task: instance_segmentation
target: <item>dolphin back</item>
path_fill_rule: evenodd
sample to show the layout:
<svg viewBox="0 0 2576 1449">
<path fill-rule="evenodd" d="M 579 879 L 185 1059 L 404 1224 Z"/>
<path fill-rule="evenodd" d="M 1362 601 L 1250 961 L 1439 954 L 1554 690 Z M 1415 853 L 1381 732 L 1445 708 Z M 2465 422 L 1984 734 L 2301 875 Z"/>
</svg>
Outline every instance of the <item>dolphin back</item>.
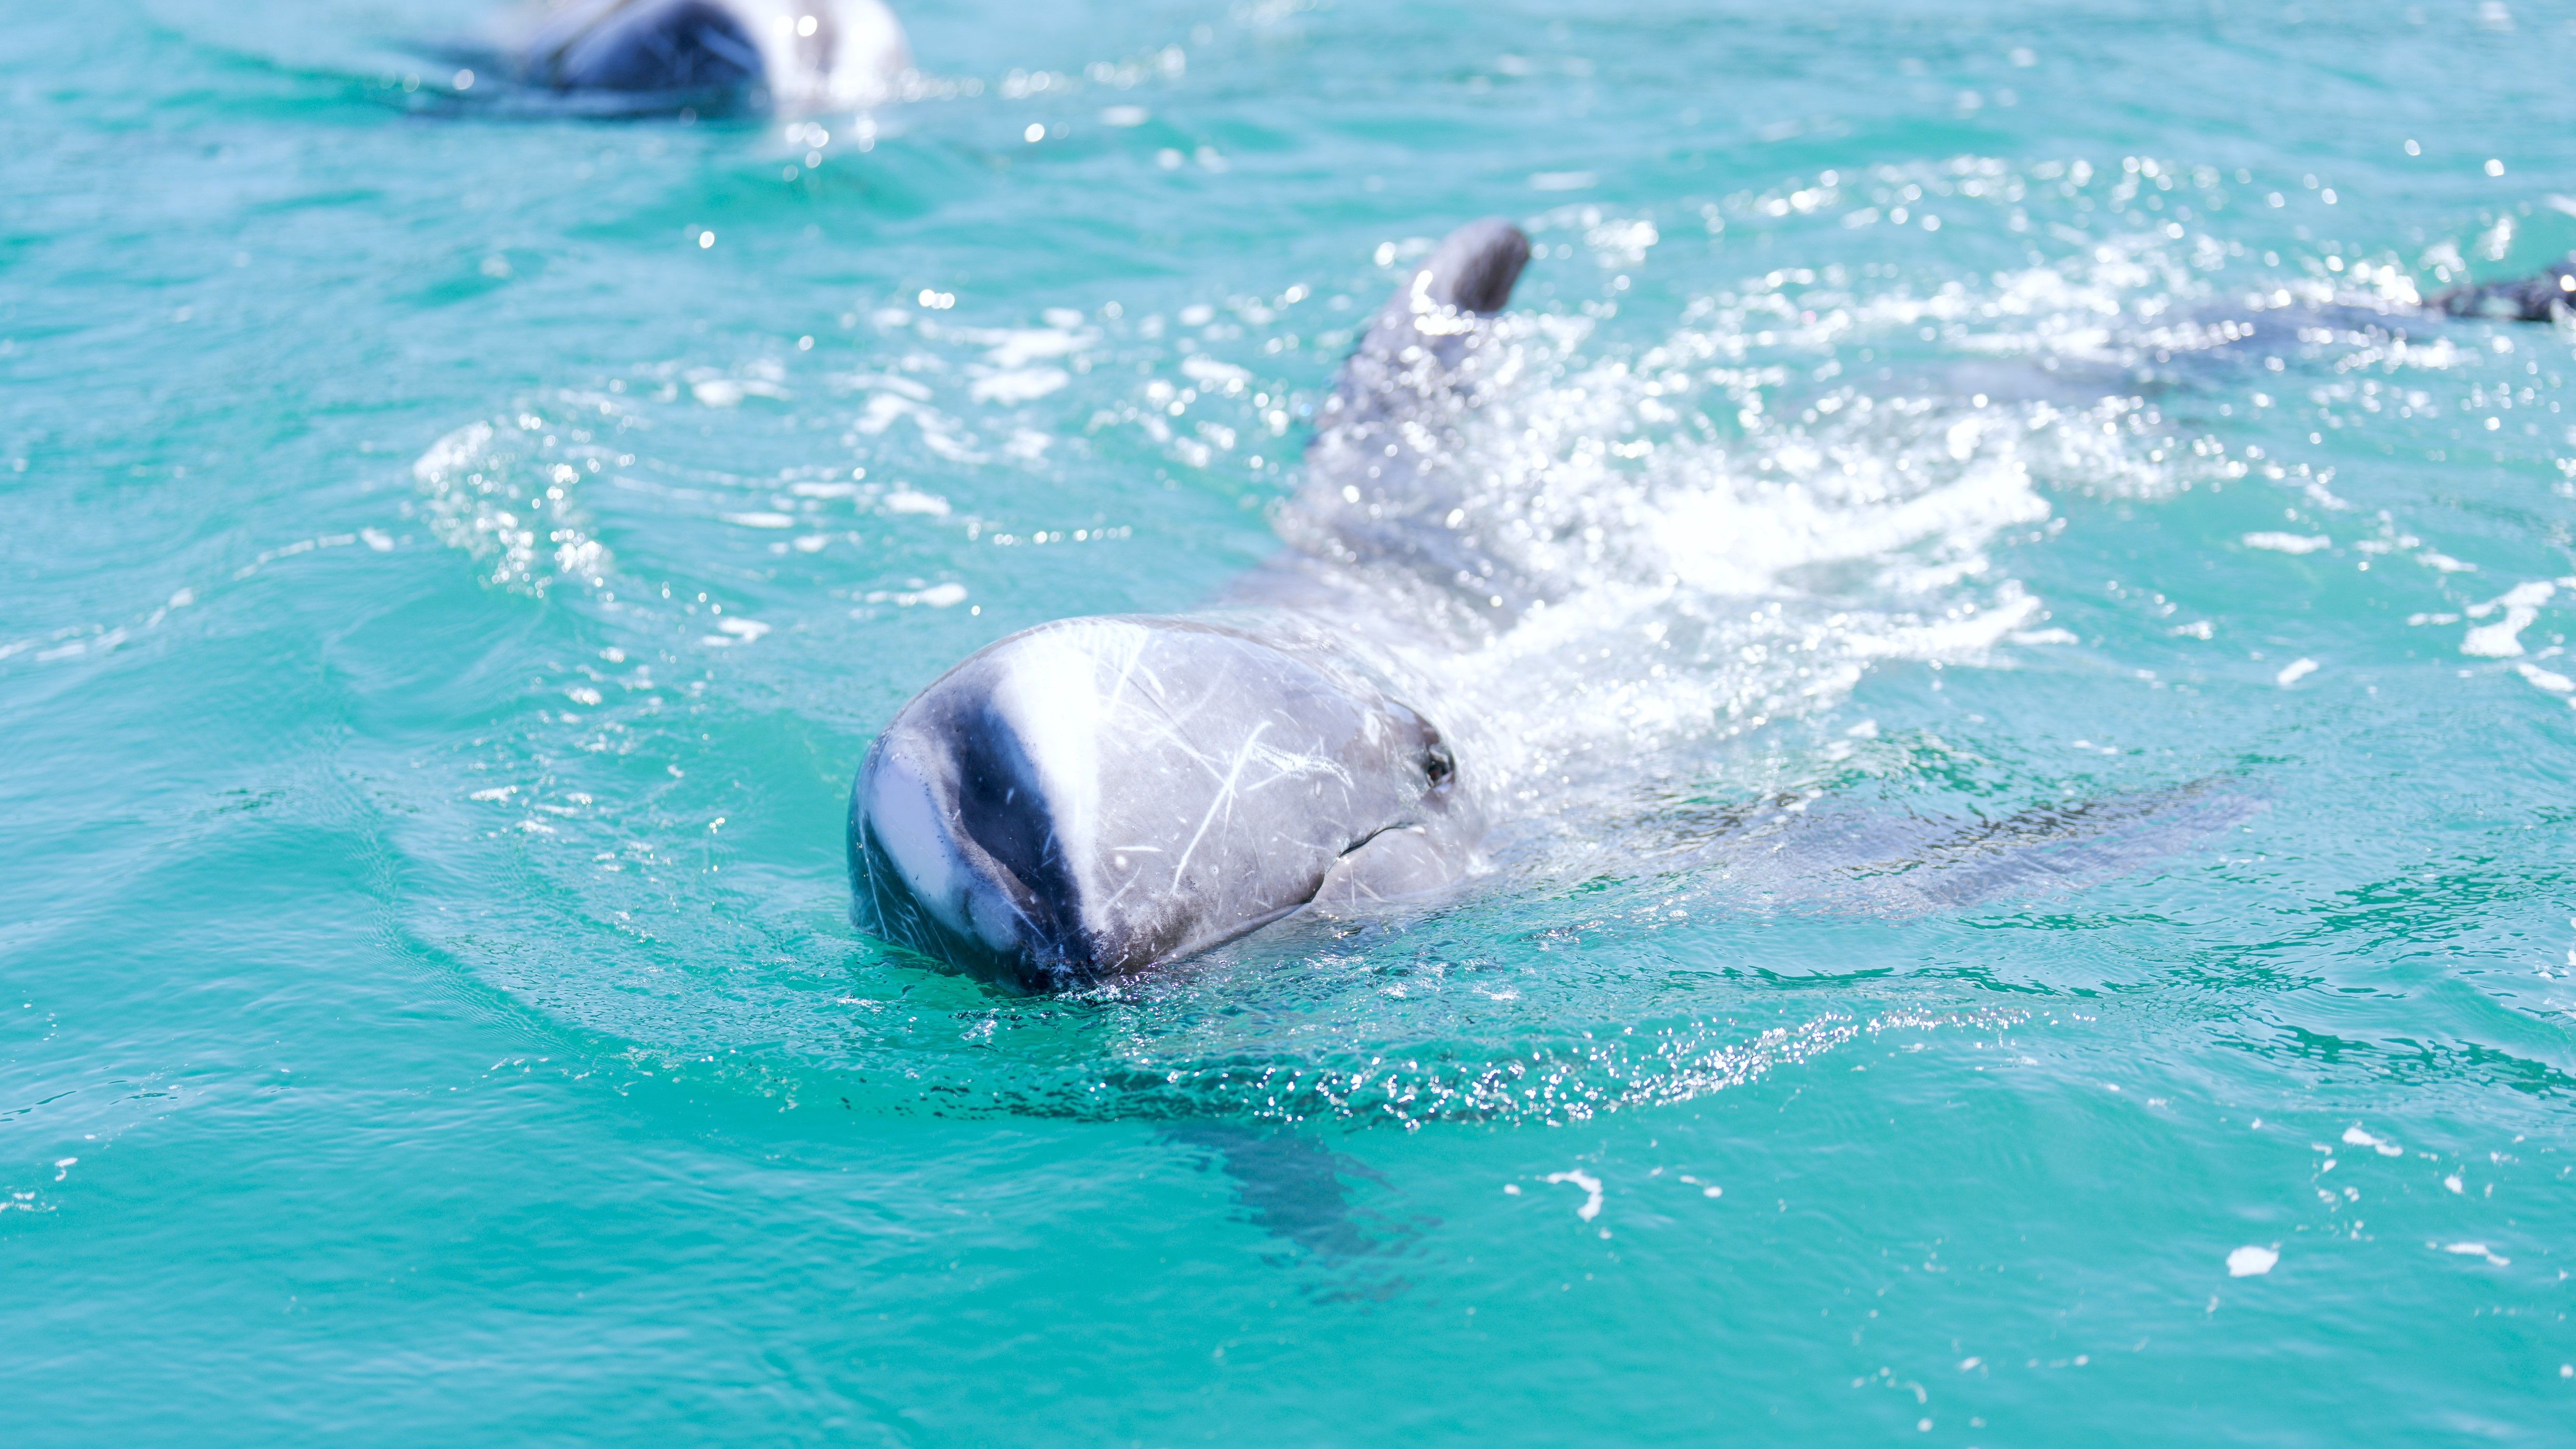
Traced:
<svg viewBox="0 0 2576 1449">
<path fill-rule="evenodd" d="M 1469 644 L 1542 598 L 1544 586 L 1486 543 L 1497 524 L 1485 477 L 1462 465 L 1461 430 L 1509 366 L 1498 319 L 1532 253 L 1527 235 L 1509 221 L 1488 217 L 1453 230 L 1394 290 L 1347 359 L 1306 452 L 1304 477 L 1275 518 L 1289 549 L 1237 586 L 1236 598 L 1345 612 L 1384 613 L 1382 604 L 1349 609 L 1355 586 L 1368 592 L 1401 591 L 1404 617 L 1444 626 Z"/>
<path fill-rule="evenodd" d="M 2555 264 L 2533 277 L 2460 287 L 2432 298 L 2431 306 L 2452 316 L 2528 321 L 2548 321 L 2576 306 L 2576 257 Z"/>
</svg>

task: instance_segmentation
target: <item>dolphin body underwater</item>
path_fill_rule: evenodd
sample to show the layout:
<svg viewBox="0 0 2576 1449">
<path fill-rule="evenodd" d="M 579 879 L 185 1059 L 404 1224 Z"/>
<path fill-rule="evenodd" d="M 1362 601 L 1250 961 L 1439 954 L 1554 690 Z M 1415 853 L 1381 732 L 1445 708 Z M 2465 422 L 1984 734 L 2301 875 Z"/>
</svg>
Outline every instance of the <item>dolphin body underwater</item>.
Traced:
<svg viewBox="0 0 2576 1449">
<path fill-rule="evenodd" d="M 1312 904 L 1351 906 L 1434 891 L 1473 869 L 1484 822 L 1468 761 L 1436 720 L 1348 641 L 1366 603 L 1336 597 L 1338 568 L 1364 559 L 1433 581 L 1471 580 L 1481 606 L 1490 585 L 1460 558 L 1419 480 L 1445 420 L 1474 405 L 1492 326 L 1529 256 L 1528 238 L 1509 222 L 1484 219 L 1450 234 L 1377 313 L 1343 369 L 1306 454 L 1307 475 L 1283 518 L 1293 546 L 1232 592 L 1230 614 L 1077 618 L 1007 636 L 955 666 L 902 708 L 873 744 L 853 783 L 846 833 L 855 925 L 867 933 L 998 982 L 1041 991 L 1084 985 L 1215 947 Z"/>
<path fill-rule="evenodd" d="M 541 0 L 503 23 L 497 43 L 502 70 L 521 84 L 543 90 L 608 98 L 635 107 L 744 105 L 790 115 L 872 106 L 893 98 L 913 63 L 902 27 L 882 0 Z"/>
<path fill-rule="evenodd" d="M 2429 299 L 2428 306 L 2452 316 L 2527 321 L 2549 321 L 2576 308 L 2576 256 L 2569 257 L 2531 277 L 2463 286 Z"/>
</svg>

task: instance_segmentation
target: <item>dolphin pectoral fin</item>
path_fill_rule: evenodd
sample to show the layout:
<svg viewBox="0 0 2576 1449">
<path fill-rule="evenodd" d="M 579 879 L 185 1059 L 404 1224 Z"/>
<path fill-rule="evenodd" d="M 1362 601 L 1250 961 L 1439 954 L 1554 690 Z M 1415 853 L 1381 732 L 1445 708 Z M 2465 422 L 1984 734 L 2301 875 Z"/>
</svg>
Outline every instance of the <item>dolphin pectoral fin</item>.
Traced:
<svg viewBox="0 0 2576 1449">
<path fill-rule="evenodd" d="M 1419 896 L 1440 889 L 1457 878 L 1456 861 L 1438 847 L 1425 830 L 1417 826 L 1383 830 L 1341 856 L 1327 872 L 1313 899 L 1313 906 L 1327 913 L 1365 909 L 1378 903 Z"/>
</svg>

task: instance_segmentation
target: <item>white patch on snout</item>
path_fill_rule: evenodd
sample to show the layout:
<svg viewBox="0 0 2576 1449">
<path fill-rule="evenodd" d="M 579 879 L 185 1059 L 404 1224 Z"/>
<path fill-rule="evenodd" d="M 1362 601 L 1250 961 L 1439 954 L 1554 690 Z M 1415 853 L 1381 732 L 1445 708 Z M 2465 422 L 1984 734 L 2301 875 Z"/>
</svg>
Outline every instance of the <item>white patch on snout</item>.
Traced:
<svg viewBox="0 0 2576 1449">
<path fill-rule="evenodd" d="M 1083 620 L 1028 636 L 997 661 L 1002 670 L 990 697 L 995 723 L 1013 731 L 1034 773 L 1058 850 L 1080 895 L 1083 928 L 1096 931 L 1094 892 L 1086 888 L 1096 879 L 1102 797 L 1101 760 L 1104 738 L 1117 730 L 1119 710 L 1140 704 L 1127 686 L 1151 632 L 1122 621 Z"/>
<path fill-rule="evenodd" d="M 795 115 L 882 104 L 896 95 L 902 75 L 913 65 L 904 31 L 883 0 L 737 0 L 734 10 L 760 54 L 765 80 L 777 109 Z"/>
<path fill-rule="evenodd" d="M 901 751 L 888 751 L 868 784 L 867 817 L 871 828 L 914 898 L 952 932 L 982 941 L 997 953 L 1010 950 L 1016 944 L 1015 911 L 988 886 L 980 887 L 955 846 L 952 821 L 939 806 L 927 781 Z"/>
</svg>

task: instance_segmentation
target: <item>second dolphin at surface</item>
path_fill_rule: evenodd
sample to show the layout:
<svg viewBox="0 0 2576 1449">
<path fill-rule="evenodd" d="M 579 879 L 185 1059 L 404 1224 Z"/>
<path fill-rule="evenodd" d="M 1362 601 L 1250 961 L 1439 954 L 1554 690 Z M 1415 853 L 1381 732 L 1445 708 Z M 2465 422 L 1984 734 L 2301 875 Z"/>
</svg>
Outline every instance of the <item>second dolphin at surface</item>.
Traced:
<svg viewBox="0 0 2576 1449">
<path fill-rule="evenodd" d="M 895 98 L 913 62 L 902 27 L 883 0 L 540 0 L 505 19 L 496 38 L 503 70 L 521 84 L 547 90 L 621 98 L 635 106 L 746 106 L 794 115 L 873 106 Z"/>
</svg>

